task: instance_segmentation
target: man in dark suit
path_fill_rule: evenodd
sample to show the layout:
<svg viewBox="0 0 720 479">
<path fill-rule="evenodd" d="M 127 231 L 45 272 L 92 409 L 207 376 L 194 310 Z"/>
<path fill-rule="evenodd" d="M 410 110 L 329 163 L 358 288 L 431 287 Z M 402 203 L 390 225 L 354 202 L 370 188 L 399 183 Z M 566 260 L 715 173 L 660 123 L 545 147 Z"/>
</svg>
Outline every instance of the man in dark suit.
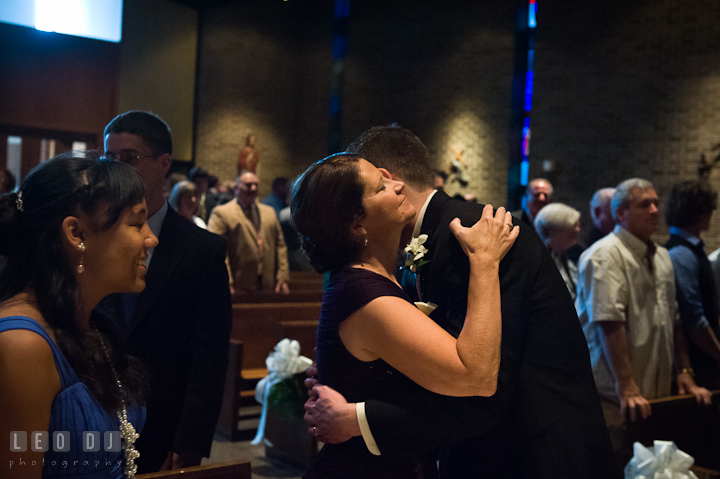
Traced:
<svg viewBox="0 0 720 479">
<path fill-rule="evenodd" d="M 441 472 L 443 478 L 610 478 L 618 475 L 591 370 L 586 342 L 568 292 L 546 248 L 531 228 L 515 220 L 521 229 L 517 242 L 500 264 L 503 324 L 501 358 L 497 393 L 489 398 L 451 398 L 424 391 L 381 390 L 374 399 L 360 405 L 348 405 L 340 395 L 324 386 L 314 388 L 320 399 L 306 403 L 306 421 L 318 438 L 327 442 L 341 442 L 354 435 L 362 435 L 371 452 L 386 456 L 390 461 L 464 439 L 444 449 L 441 456 Z M 427 234 L 428 263 L 419 270 L 422 300 L 438 304 L 430 317 L 456 337 L 462 328 L 466 309 L 469 266 L 467 259 L 449 229 L 450 222 L 458 216 L 466 227 L 474 224 L 481 216 L 483 206 L 449 198 L 443 191 L 433 192 L 433 177 L 427 148 L 409 131 L 395 127 L 376 127 L 362 134 L 348 149 L 387 171 L 393 178 L 404 180 L 406 196 L 419 213 L 409 226 L 415 236 Z"/>
<path fill-rule="evenodd" d="M 220 409 L 227 365 L 231 320 L 231 301 L 225 264 L 226 244 L 224 239 L 199 228 L 168 207 L 163 192 L 164 178 L 171 164 L 172 143 L 169 128 L 163 120 L 149 112 L 131 111 L 114 118 L 104 130 L 105 155 L 129 164 L 137 169 L 146 183 L 149 224 L 160 243 L 149 255 L 145 290 L 137 295 L 123 294 L 107 300 L 106 307 L 115 308 L 122 329 L 126 332 L 129 351 L 144 363 L 149 372 L 150 390 L 147 400 L 147 420 L 136 446 L 141 455 L 137 461 L 139 473 L 199 465 L 202 457 L 209 455 L 215 428 Z"/>
</svg>

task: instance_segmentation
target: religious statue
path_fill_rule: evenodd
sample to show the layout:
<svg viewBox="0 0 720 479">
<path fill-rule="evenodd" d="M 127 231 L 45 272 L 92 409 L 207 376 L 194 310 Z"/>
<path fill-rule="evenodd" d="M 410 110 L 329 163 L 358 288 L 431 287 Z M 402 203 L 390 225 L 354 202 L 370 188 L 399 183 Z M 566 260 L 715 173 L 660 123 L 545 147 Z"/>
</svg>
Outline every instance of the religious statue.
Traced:
<svg viewBox="0 0 720 479">
<path fill-rule="evenodd" d="M 256 136 L 252 132 L 246 137 L 245 146 L 240 151 L 237 165 L 238 173 L 245 170 L 255 174 L 257 171 L 257 167 L 260 159 L 259 152 L 255 147 Z"/>
</svg>

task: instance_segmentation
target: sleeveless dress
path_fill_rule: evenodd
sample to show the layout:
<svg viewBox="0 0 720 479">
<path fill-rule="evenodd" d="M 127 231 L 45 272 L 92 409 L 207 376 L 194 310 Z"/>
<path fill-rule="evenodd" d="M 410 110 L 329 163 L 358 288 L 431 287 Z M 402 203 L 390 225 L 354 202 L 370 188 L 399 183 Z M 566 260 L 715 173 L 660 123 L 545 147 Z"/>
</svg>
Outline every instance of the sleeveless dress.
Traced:
<svg viewBox="0 0 720 479">
<path fill-rule="evenodd" d="M 369 362 L 363 362 L 356 358 L 346 349 L 339 336 L 338 329 L 341 323 L 356 311 L 376 298 L 384 296 L 394 296 L 410 301 L 404 291 L 389 279 L 365 269 L 347 267 L 339 271 L 332 273 L 323 297 L 317 333 L 317 361 L 320 383 L 331 387 L 341 393 L 350 403 L 359 402 L 401 388 L 421 388 L 381 359 Z M 336 478 L 357 478 L 394 479 L 418 477 L 418 471 L 422 469 L 428 478 L 428 468 L 435 469 L 433 456 L 429 455 L 398 463 L 387 457 L 372 455 L 367 448 L 362 437 L 355 437 L 341 444 L 325 444 L 314 463 L 305 475 L 305 479 Z"/>
<path fill-rule="evenodd" d="M 123 477 L 124 459 L 123 452 L 105 452 L 104 431 L 119 431 L 119 421 L 116 415 L 110 415 L 103 409 L 85 385 L 80 381 L 57 345 L 40 324 L 33 319 L 21 316 L 0 318 L 0 332 L 19 329 L 32 331 L 43 337 L 51 347 L 62 389 L 55 397 L 52 404 L 49 431 L 48 449 L 44 456 L 43 478 L 119 479 Z M 145 421 L 145 407 L 134 404 L 127 408 L 128 421 L 140 432 Z M 99 452 L 83 452 L 83 431 L 99 431 Z M 70 449 L 66 452 L 54 452 L 53 447 L 53 435 L 54 431 L 64 431 L 65 447 Z M 27 436 L 28 450 L 30 446 L 30 430 Z M 22 457 L 23 452 L 18 452 L 18 462 Z"/>
</svg>

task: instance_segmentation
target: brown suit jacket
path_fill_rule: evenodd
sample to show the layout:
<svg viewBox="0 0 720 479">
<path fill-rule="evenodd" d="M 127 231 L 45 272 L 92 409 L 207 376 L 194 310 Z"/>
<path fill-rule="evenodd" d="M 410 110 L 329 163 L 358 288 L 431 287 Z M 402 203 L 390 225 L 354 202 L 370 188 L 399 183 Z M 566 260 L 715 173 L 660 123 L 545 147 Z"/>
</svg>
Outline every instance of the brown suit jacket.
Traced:
<svg viewBox="0 0 720 479">
<path fill-rule="evenodd" d="M 213 209 L 208 225 L 208 230 L 226 238 L 228 245 L 228 253 L 226 261 L 231 284 L 238 290 L 257 290 L 258 265 L 262 263 L 262 289 L 273 290 L 277 280 L 289 281 L 289 270 L 286 246 L 281 228 L 273 208 L 256 202 L 260 218 L 260 229 L 258 233 L 237 202 L 233 200 L 223 205 L 219 205 Z M 262 241 L 262 253 L 258 247 L 258 236 Z"/>
</svg>

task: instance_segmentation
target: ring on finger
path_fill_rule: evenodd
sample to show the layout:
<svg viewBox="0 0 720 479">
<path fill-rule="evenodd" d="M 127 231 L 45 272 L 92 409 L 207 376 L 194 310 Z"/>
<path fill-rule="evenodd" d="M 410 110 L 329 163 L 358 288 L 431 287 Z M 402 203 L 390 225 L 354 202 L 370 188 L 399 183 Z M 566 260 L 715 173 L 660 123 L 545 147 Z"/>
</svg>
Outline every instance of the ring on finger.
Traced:
<svg viewBox="0 0 720 479">
<path fill-rule="evenodd" d="M 508 227 L 509 225 L 511 232 L 512 230 L 515 226 L 514 224 L 510 223 L 506 223 L 506 224 Z"/>
</svg>

